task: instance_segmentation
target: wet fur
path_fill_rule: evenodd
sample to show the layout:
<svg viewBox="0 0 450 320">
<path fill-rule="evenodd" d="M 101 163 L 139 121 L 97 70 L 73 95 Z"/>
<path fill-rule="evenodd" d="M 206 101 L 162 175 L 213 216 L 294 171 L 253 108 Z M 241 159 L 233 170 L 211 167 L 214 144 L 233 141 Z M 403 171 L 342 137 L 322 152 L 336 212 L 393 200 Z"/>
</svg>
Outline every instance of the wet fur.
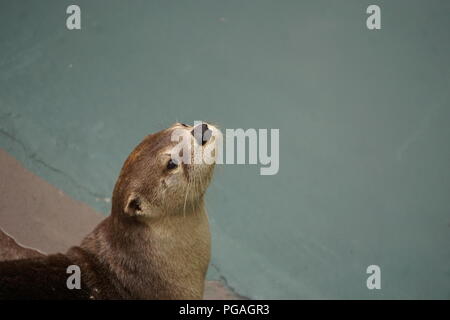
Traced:
<svg viewBox="0 0 450 320">
<path fill-rule="evenodd" d="M 0 232 L 0 259 L 5 261 L 0 261 L 0 299 L 202 299 L 205 278 L 210 258 L 210 237 L 208 221 L 203 202 L 203 196 L 212 174 L 212 170 L 198 173 L 191 167 L 185 183 L 169 184 L 170 173 L 162 171 L 157 155 L 170 144 L 170 128 L 147 137 L 139 144 L 126 160 L 114 188 L 111 215 L 102 221 L 82 242 L 79 246 L 71 248 L 67 253 L 46 256 L 35 250 L 22 247 L 5 233 Z M 66 272 L 69 265 L 78 265 L 81 270 L 81 289 L 69 290 L 66 285 L 67 278 L 71 275 Z M 126 210 L 130 197 L 139 196 L 139 203 L 142 207 L 142 213 L 132 215 Z"/>
</svg>

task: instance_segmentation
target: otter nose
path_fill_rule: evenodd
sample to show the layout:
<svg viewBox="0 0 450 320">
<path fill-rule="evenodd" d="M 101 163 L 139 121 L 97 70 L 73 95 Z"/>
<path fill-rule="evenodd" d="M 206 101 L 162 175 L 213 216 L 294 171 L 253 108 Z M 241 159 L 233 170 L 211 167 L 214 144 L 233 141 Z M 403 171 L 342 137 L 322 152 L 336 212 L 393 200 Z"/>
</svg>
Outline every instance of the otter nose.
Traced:
<svg viewBox="0 0 450 320">
<path fill-rule="evenodd" d="M 207 124 L 203 123 L 204 124 L 198 125 L 191 131 L 191 133 L 199 144 L 202 145 L 206 144 L 211 137 L 212 135 L 212 131 L 209 129 Z"/>
</svg>

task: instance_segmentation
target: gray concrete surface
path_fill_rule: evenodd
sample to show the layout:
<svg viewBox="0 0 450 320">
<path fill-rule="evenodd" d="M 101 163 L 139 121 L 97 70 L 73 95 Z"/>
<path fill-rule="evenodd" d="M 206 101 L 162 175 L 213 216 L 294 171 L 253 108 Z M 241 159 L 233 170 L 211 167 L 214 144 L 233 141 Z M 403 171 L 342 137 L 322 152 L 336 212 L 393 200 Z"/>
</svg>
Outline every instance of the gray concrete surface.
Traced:
<svg viewBox="0 0 450 320">
<path fill-rule="evenodd" d="M 219 123 L 222 128 L 280 128 L 280 172 L 277 176 L 261 177 L 256 166 L 220 166 L 206 198 L 213 230 L 213 262 L 209 279 L 223 279 L 239 294 L 253 298 L 450 298 L 450 195 L 450 126 L 449 1 L 375 1 L 382 9 L 382 30 L 370 31 L 365 28 L 366 7 L 374 1 L 267 1 L 74 1 L 82 7 L 82 31 L 65 30 L 65 9 L 72 1 L 35 1 L 9 0 L 0 2 L 0 145 L 27 168 L 72 197 L 105 214 L 109 211 L 111 190 L 123 160 L 145 134 L 163 129 L 175 121 L 209 120 Z M 382 291 L 369 291 L 366 287 L 366 266 L 377 263 L 382 269 Z"/>
<path fill-rule="evenodd" d="M 72 199 L 63 192 L 21 166 L 18 162 L 0 148 L 0 224 L 1 228 L 16 239 L 20 244 L 40 250 L 47 253 L 66 252 L 70 246 L 78 244 L 104 217 L 85 204 Z"/>
</svg>

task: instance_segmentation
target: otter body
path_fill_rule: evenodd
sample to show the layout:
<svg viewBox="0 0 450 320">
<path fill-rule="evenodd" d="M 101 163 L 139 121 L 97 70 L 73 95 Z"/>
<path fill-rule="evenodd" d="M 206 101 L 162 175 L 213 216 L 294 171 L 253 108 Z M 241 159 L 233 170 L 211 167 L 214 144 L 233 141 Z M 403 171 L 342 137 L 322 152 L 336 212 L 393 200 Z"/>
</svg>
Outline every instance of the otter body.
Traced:
<svg viewBox="0 0 450 320">
<path fill-rule="evenodd" d="M 70 300 L 99 299 L 107 299 L 120 298 L 122 295 L 113 288 L 107 272 L 103 272 L 95 260 L 95 258 L 84 252 L 79 248 L 74 248 L 77 252 L 77 257 L 71 257 L 72 253 L 64 254 L 56 254 L 35 258 L 5 261 L 0 263 L 0 299 L 38 299 L 42 300 L 49 299 L 53 300 L 58 299 Z M 85 276 L 81 278 L 81 288 L 77 289 L 69 290 L 66 283 L 68 277 L 67 268 L 71 265 L 77 265 L 84 269 Z M 102 293 L 98 292 L 96 288 L 102 288 Z"/>
<path fill-rule="evenodd" d="M 65 254 L 57 254 L 25 259 L 4 261 L 0 262 L 0 299 L 166 299 L 201 299 L 203 294 L 203 285 L 209 260 L 210 242 L 206 215 L 199 214 L 190 226 L 182 225 L 184 219 L 180 219 L 180 224 L 175 223 L 170 230 L 164 226 L 164 230 L 148 230 L 143 226 L 128 226 L 135 233 L 131 236 L 124 230 L 114 228 L 111 217 L 106 218 L 92 233 L 85 238 L 80 246 L 73 247 Z M 68 289 L 66 281 L 71 274 L 66 272 L 70 265 L 79 266 L 81 271 L 81 289 Z M 182 234 L 185 227 L 191 227 L 189 235 Z M 178 233 L 174 240 L 174 233 Z"/>
<path fill-rule="evenodd" d="M 102 221 L 82 242 L 79 246 L 73 247 L 65 254 L 46 255 L 30 249 L 20 247 L 15 241 L 0 233 L 0 258 L 5 261 L 0 261 L 0 299 L 199 299 L 203 298 L 204 282 L 210 258 L 210 233 L 203 197 L 212 175 L 214 164 L 198 163 L 182 163 L 174 160 L 169 151 L 176 145 L 171 137 L 176 129 L 185 139 L 184 152 L 204 151 L 208 143 L 215 144 L 214 134 L 221 134 L 214 127 L 208 128 L 213 133 L 206 138 L 203 124 L 200 138 L 194 134 L 194 128 L 179 123 L 170 128 L 146 137 L 127 158 L 114 188 L 111 215 Z M 68 289 L 67 281 L 71 274 L 67 268 L 73 265 L 80 267 L 81 289 Z"/>
</svg>

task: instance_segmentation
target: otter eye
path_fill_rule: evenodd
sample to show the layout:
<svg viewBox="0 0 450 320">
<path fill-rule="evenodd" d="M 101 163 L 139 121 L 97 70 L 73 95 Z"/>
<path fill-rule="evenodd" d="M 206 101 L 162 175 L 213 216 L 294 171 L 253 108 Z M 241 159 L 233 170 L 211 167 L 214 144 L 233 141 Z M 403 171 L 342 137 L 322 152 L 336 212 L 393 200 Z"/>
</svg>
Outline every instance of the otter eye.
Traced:
<svg viewBox="0 0 450 320">
<path fill-rule="evenodd" d="M 179 123 L 183 126 L 186 127 L 188 127 L 188 125 L 183 123 Z"/>
<path fill-rule="evenodd" d="M 171 159 L 170 159 L 167 164 L 167 169 L 170 170 L 174 169 L 178 167 L 178 161 Z"/>
</svg>

